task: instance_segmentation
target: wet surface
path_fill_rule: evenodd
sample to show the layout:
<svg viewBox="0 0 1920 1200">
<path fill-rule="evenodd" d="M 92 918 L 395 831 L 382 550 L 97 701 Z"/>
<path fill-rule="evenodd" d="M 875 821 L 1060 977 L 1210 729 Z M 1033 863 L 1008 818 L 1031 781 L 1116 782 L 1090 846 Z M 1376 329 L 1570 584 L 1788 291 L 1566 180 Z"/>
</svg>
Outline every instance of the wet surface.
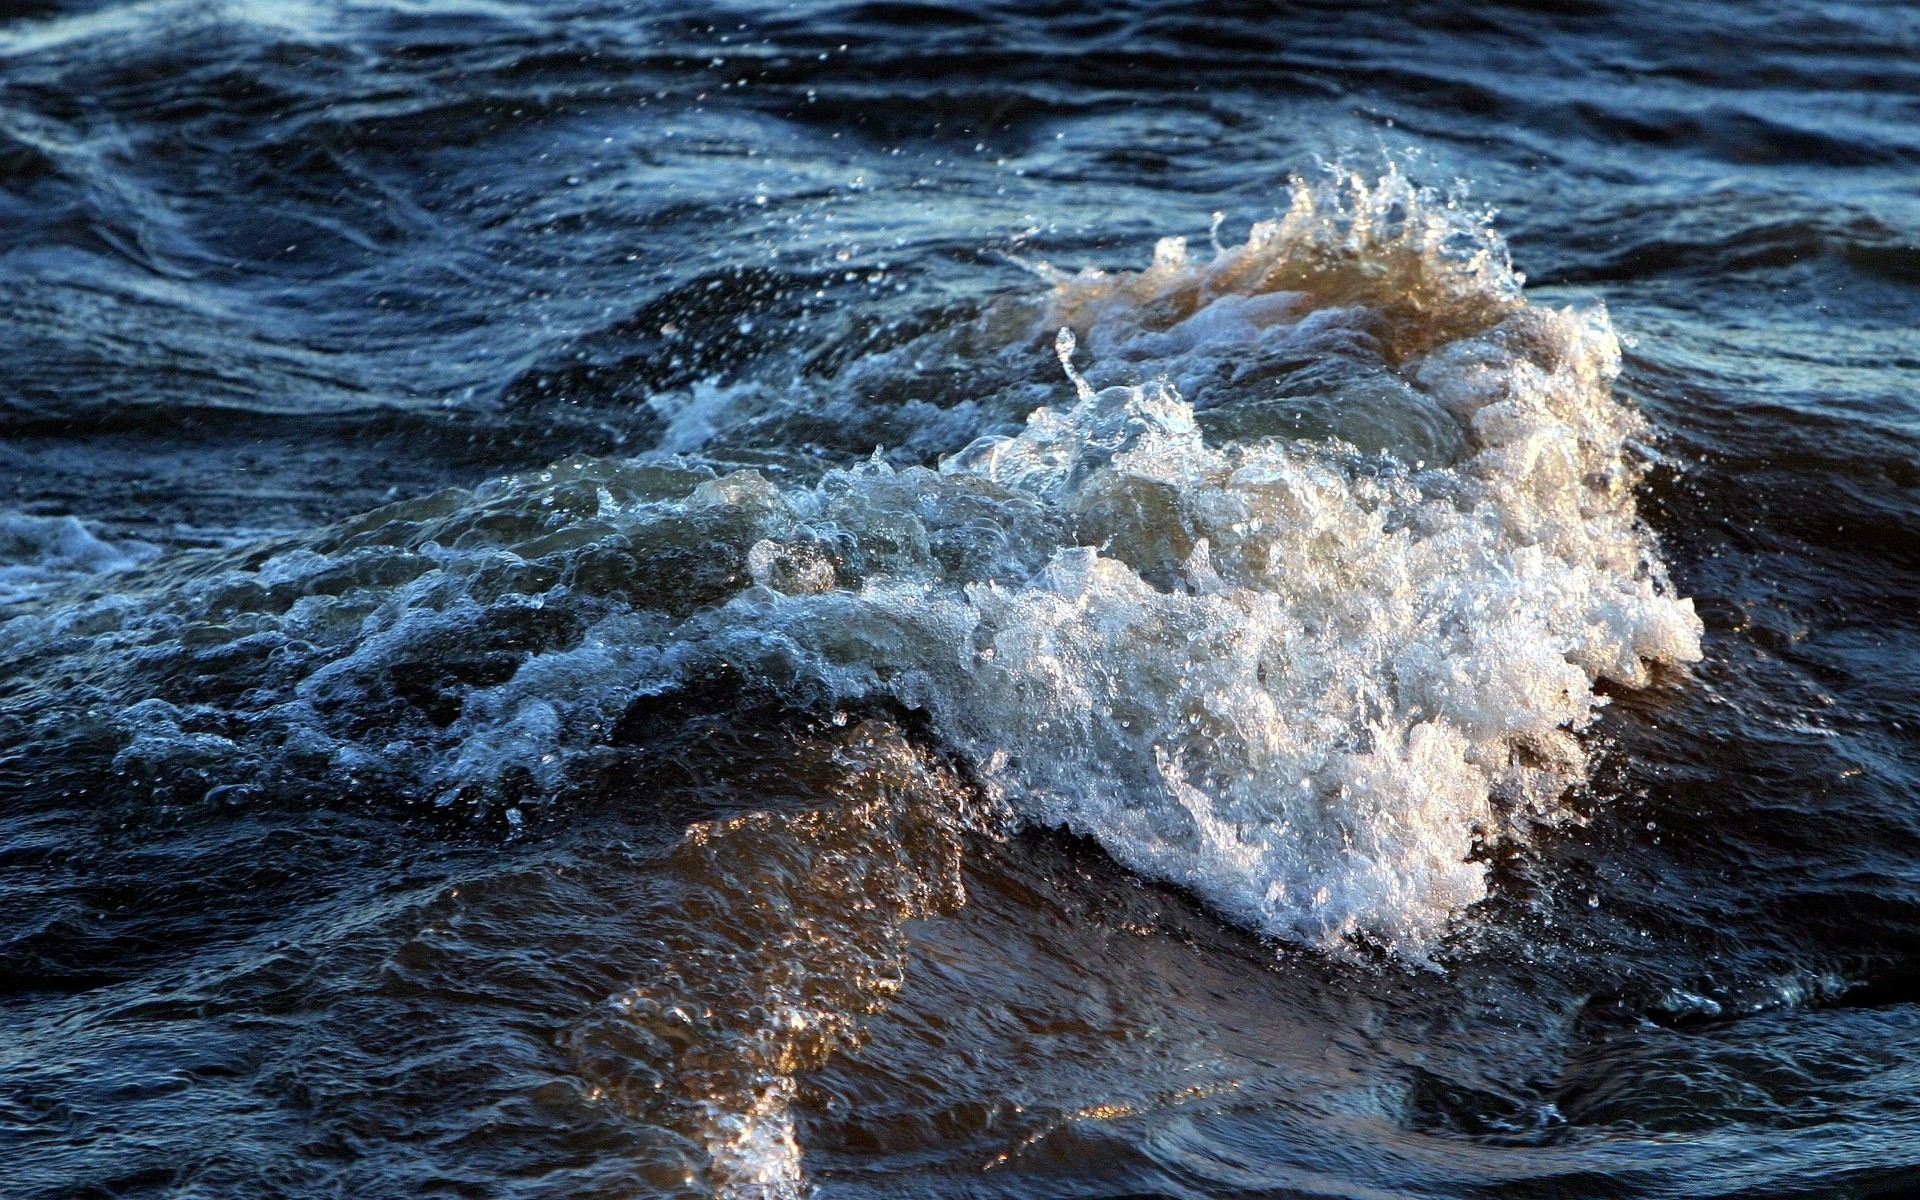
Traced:
<svg viewBox="0 0 1920 1200">
<path fill-rule="evenodd" d="M 965 6 L 221 5 L 40 5 L 0 29 L 0 874 L 3 1190 L 25 1196 L 590 1196 L 1903 1195 L 1920 1181 L 1920 786 L 1912 768 L 1920 709 L 1920 348 L 1920 20 L 1895 4 Z M 1180 409 L 1079 410 L 1052 329 L 1074 325 L 1078 368 L 1098 388 L 1173 382 L 1209 452 L 1286 477 L 1298 530 L 1351 494 L 1420 532 L 1413 498 L 1517 518 L 1477 425 L 1434 357 L 1502 328 L 1512 380 L 1579 358 L 1513 326 L 1499 281 L 1434 304 L 1381 253 L 1332 249 L 1288 280 L 1102 310 L 1063 278 L 1147 269 L 1161 237 L 1185 236 L 1194 265 L 1289 210 L 1291 182 L 1327 187 L 1319 159 L 1440 189 L 1380 218 L 1438 217 L 1434 262 L 1461 262 L 1487 206 L 1537 313 L 1603 303 L 1625 345 L 1617 381 L 1620 483 L 1569 481 L 1584 522 L 1636 511 L 1649 528 L 1555 560 L 1602 591 L 1662 567 L 1702 621 L 1701 662 L 1599 620 L 1575 682 L 1568 752 L 1509 642 L 1373 631 L 1342 641 L 1324 615 L 1390 609 L 1386 588 L 1338 607 L 1352 561 L 1303 551 L 1274 616 L 1235 626 L 1220 595 L 1283 595 L 1218 514 L 1248 495 L 1195 450 L 1152 488 L 1101 492 L 1115 454 L 1140 478 Z M 1318 704 L 1273 663 L 1202 696 L 1204 670 L 1311 625 L 1365 700 L 1513 751 L 1496 769 L 1416 772 L 1354 801 L 1393 714 Z M 1293 853 L 1209 875 L 1119 818 L 1146 811 L 1171 846 L 1194 813 L 1149 740 L 1255 844 Z M 1542 525 L 1434 572 L 1427 596 L 1493 594 Z M 1076 474 L 1014 476 L 1042 407 L 1096 444 Z M 1113 708 L 1070 735 L 1031 728 L 1076 713 L 1015 667 L 1051 655 Z M 1479 672 L 1451 698 L 1414 692 L 1415 649 L 1440 645 Z M 1299 881 L 1338 890 L 1356 854 L 1379 868 L 1341 926 Z M 1074 584 L 1050 563 L 1086 544 L 1131 571 Z M 1273 728 L 1317 766 L 1292 797 Z M 985 435 L 1015 448 L 917 476 Z M 1190 659 L 1146 653 L 1193 632 L 1219 639 Z M 1227 702 L 1281 696 L 1268 726 Z M 1507 712 L 1511 730 L 1478 733 L 1467 712 Z M 1084 625 L 1036 613 L 1076 595 Z"/>
</svg>

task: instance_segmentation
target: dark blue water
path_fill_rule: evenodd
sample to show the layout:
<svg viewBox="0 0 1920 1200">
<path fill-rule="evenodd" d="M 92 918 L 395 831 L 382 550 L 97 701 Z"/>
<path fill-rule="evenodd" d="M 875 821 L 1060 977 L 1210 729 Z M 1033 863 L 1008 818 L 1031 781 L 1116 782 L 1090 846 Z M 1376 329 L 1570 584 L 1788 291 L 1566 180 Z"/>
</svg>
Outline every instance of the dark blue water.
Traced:
<svg viewBox="0 0 1920 1200">
<path fill-rule="evenodd" d="M 0 1193 L 24 1197 L 1902 1196 L 1920 1182 L 1920 10 L 1898 3 L 925 4 L 154 3 L 7 5 L 0 57 Z"/>
</svg>

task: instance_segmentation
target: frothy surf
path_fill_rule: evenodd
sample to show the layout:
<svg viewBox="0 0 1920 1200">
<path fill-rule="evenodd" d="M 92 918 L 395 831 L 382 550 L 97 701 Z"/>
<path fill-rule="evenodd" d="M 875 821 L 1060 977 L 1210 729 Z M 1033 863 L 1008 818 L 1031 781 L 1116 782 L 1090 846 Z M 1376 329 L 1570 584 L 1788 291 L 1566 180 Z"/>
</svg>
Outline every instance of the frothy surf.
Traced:
<svg viewBox="0 0 1920 1200">
<path fill-rule="evenodd" d="M 161 553 L 156 546 L 134 540 L 116 542 L 101 537 L 74 516 L 52 517 L 0 512 L 0 606 L 22 602 L 93 575 L 127 570 L 153 560 Z"/>
<path fill-rule="evenodd" d="M 1086 833 L 1135 870 L 1190 887 L 1230 917 L 1291 941 L 1330 948 L 1360 936 L 1419 958 L 1485 883 L 1467 851 L 1517 812 L 1546 816 L 1584 768 L 1577 734 L 1593 717 L 1599 680 L 1642 686 L 1651 666 L 1698 659 L 1700 622 L 1672 589 L 1634 506 L 1635 448 L 1645 423 L 1611 394 L 1619 350 L 1603 310 L 1532 307 L 1486 222 L 1392 172 L 1370 184 L 1348 173 L 1295 189 L 1287 215 L 1202 263 L 1168 240 L 1141 273 L 1058 275 L 1020 343 L 1034 353 L 1059 327 L 1093 351 L 1090 376 L 1159 376 L 1098 389 L 1076 375 L 1077 401 L 1035 410 L 1018 433 L 982 438 L 926 469 L 871 461 L 783 487 L 751 470 L 720 474 L 691 460 L 574 460 L 542 473 L 402 504 L 170 589 L 11 621 L 4 635 L 23 662 L 59 653 L 64 630 L 127 648 L 128 686 L 148 693 L 120 719 L 122 768 L 159 777 L 180 757 L 242 788 L 281 777 L 379 779 L 449 804 L 507 805 L 561 789 L 608 743 L 627 705 L 726 668 L 815 706 L 880 699 L 922 712 L 996 799 L 1032 820 Z M 1236 370 L 1302 354 L 1348 389 L 1347 437 L 1294 438 L 1249 411 L 1276 399 Z M 167 696 L 167 654 L 131 652 L 191 625 L 169 653 L 204 656 L 216 645 L 244 698 L 219 715 Z M 1219 413 L 1238 421 L 1232 438 L 1206 432 Z"/>
<path fill-rule="evenodd" d="M 930 714 L 948 742 L 964 748 L 992 794 L 1032 819 L 1090 834 L 1126 865 L 1191 888 L 1230 916 L 1287 939 L 1330 948 L 1361 935 L 1418 958 L 1485 882 L 1466 852 L 1514 811 L 1546 817 L 1585 765 L 1574 734 L 1592 719 L 1598 680 L 1644 685 L 1650 664 L 1696 660 L 1700 627 L 1688 603 L 1673 596 L 1633 514 L 1625 441 L 1639 427 L 1606 393 L 1618 350 L 1599 313 L 1524 311 L 1419 363 L 1418 386 L 1460 422 L 1470 453 L 1456 468 L 1417 469 L 1333 443 L 1206 444 L 1190 406 L 1166 383 L 1092 391 L 1071 408 L 1038 410 L 1020 435 L 977 442 L 931 471 L 867 464 L 804 490 L 780 490 L 749 474 L 716 481 L 698 501 L 757 511 L 760 538 L 747 555 L 757 586 L 678 630 L 682 652 L 752 664 L 753 674 L 815 681 L 840 700 L 883 695 Z"/>
<path fill-rule="evenodd" d="M 165 795 L 381 791 L 520 824 L 537 803 L 589 794 L 634 737 L 628 714 L 721 679 L 811 710 L 904 708 L 965 762 L 990 808 L 1088 835 L 1129 868 L 1189 888 L 1229 919 L 1297 944 L 1339 951 L 1365 941 L 1419 963 L 1487 884 L 1473 847 L 1528 819 L 1553 819 L 1586 765 L 1578 735 L 1594 719 L 1601 681 L 1642 687 L 1656 667 L 1699 659 L 1701 622 L 1672 588 L 1632 498 L 1644 421 L 1611 394 L 1620 351 L 1603 309 L 1531 306 L 1486 219 L 1391 172 L 1371 182 L 1346 172 L 1294 188 L 1287 214 L 1202 262 L 1168 239 L 1141 272 L 1044 273 L 1051 292 L 994 306 L 961 337 L 948 331 L 853 371 L 905 370 L 934 349 L 1039 357 L 1055 342 L 1076 394 L 922 467 L 874 459 L 799 482 L 686 457 L 568 460 L 545 471 L 406 502 L 247 556 L 174 559 L 119 596 L 7 618 L 0 642 L 24 679 L 52 689 L 77 654 L 91 658 L 85 693 L 35 718 L 103 741 L 124 778 Z M 724 1192 L 787 1195 L 800 1185 L 788 1103 L 793 1072 L 857 1036 L 857 1016 L 882 1002 L 905 920 L 949 903 L 952 838 L 934 863 L 875 867 L 885 914 L 810 918 L 849 959 L 815 962 L 792 936 L 777 950 L 668 948 L 757 998 L 742 1026 L 702 995 L 675 993 L 681 966 L 616 1001 L 621 1037 L 698 1127 Z M 729 844 L 773 845 L 837 912 L 849 857 L 826 851 L 846 822 L 897 825 L 899 801 L 881 796 L 840 815 L 723 822 L 689 835 L 687 871 Z M 938 440 L 973 409 L 945 404 L 914 435 Z M 705 404 L 702 422 L 728 421 L 726 404 Z M 867 837 L 855 858 L 889 863 Z"/>
</svg>

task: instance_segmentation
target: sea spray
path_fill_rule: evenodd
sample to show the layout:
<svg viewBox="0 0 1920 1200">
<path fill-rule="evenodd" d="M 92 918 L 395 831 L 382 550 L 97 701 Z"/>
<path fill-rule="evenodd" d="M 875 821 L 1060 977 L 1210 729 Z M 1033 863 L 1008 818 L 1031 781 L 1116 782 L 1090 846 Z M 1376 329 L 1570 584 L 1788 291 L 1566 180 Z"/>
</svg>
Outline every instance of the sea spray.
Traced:
<svg viewBox="0 0 1920 1200">
<path fill-rule="evenodd" d="M 1266 934 L 1333 950 L 1364 938 L 1418 961 L 1486 884 L 1469 850 L 1524 816 L 1548 817 L 1585 768 L 1577 733 L 1592 719 L 1600 680 L 1642 686 L 1654 665 L 1698 658 L 1700 622 L 1672 589 L 1633 502 L 1641 418 L 1611 395 L 1620 352 L 1603 310 L 1530 306 L 1486 220 L 1392 172 L 1370 184 L 1349 172 L 1294 189 L 1286 215 L 1203 263 L 1166 241 L 1144 272 L 1055 275 L 1048 296 L 1010 299 L 969 326 L 881 356 L 905 380 L 936 349 L 991 358 L 1088 355 L 1071 373 L 1076 393 L 922 467 L 875 458 L 803 480 L 684 458 L 590 459 L 400 504 L 246 556 L 175 561 L 115 599 L 17 615 L 0 632 L 27 675 L 56 675 L 83 635 L 93 658 L 88 695 L 123 694 L 128 707 L 84 722 L 118 744 L 116 769 L 165 795 L 378 793 L 519 821 L 560 796 L 590 797 L 632 749 L 622 714 L 722 677 L 802 709 L 877 703 L 918 713 L 931 736 L 964 757 L 987 797 L 1032 821 L 1084 832 L 1133 869 L 1189 887 L 1221 912 Z M 1297 437 L 1303 395 L 1332 426 Z"/>
<path fill-rule="evenodd" d="M 1487 222 L 1391 172 L 1371 184 L 1347 172 L 1293 190 L 1287 214 L 1202 263 L 1168 240 L 1140 273 L 1043 272 L 1050 291 L 991 303 L 976 318 L 860 360 L 771 409 L 764 381 L 711 392 L 673 428 L 676 448 L 707 445 L 709 457 L 571 458 L 542 470 L 398 503 L 311 534 L 229 554 L 183 554 L 126 577 L 114 596 L 16 606 L 0 623 L 13 689 L 43 744 L 110 755 L 118 786 L 166 803 L 395 803 L 515 833 L 573 805 L 649 804 L 641 780 L 678 744 L 647 716 L 706 705 L 744 722 L 887 714 L 846 734 L 835 784 L 814 803 L 695 820 L 663 869 L 700 909 L 661 921 L 647 970 L 565 1038 L 595 1092 L 688 1145 L 671 1183 L 741 1200 L 797 1197 L 805 1188 L 793 1111 L 800 1075 L 853 1044 L 904 979 L 907 922 L 958 906 L 966 839 L 1009 822 L 1071 828 L 1138 873 L 1183 886 L 1217 912 L 1262 934 L 1342 955 L 1363 944 L 1427 963 L 1457 914 L 1487 893 L 1475 844 L 1561 817 L 1604 682 L 1633 687 L 1700 655 L 1701 622 L 1673 590 L 1633 501 L 1643 420 L 1611 394 L 1620 349 L 1603 309 L 1530 306 Z M 884 377 L 940 456 L 884 454 L 810 475 L 726 462 L 726 439 L 813 401 L 838 413 Z M 980 401 L 925 406 L 909 395 L 925 363 L 984 380 Z M 49 526 L 77 569 L 132 567 L 128 554 Z M 1045 362 L 1049 345 L 1071 390 L 1024 381 L 1008 364 Z"/>
</svg>

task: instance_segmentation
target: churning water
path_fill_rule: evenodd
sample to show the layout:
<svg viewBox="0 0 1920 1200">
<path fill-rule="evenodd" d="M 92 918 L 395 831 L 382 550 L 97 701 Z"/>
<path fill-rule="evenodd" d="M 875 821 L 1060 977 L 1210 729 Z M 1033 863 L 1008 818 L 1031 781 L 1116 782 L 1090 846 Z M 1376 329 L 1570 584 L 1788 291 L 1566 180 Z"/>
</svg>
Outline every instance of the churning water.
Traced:
<svg viewBox="0 0 1920 1200">
<path fill-rule="evenodd" d="M 1920 1184 L 1920 119 L 1920 14 L 1897 4 L 301 4 L 16 5 L 0 36 L 0 753 L 0 1177 L 9 1196 L 1099 1197 L 1887 1195 Z"/>
</svg>

